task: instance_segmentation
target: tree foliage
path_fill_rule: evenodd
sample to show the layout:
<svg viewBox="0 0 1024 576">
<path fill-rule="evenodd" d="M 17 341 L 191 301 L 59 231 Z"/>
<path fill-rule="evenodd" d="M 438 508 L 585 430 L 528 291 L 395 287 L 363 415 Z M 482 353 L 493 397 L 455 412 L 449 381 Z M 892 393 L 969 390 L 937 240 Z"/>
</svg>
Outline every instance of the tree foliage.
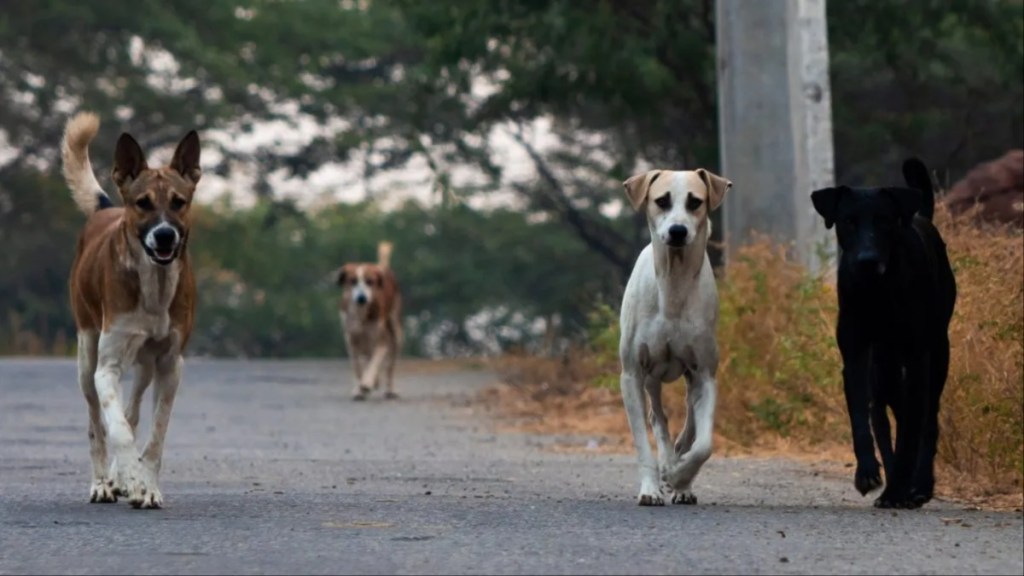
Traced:
<svg viewBox="0 0 1024 576">
<path fill-rule="evenodd" d="M 326 274 L 345 257 L 370 257 L 378 239 L 396 240 L 396 264 L 411 292 L 409 314 L 419 349 L 469 350 L 517 339 L 500 329 L 560 315 L 563 330 L 578 328 L 589 300 L 614 302 L 648 231 L 642 220 L 622 205 L 621 180 L 646 166 L 718 168 L 713 0 L 501 0 L 413 2 L 409 0 L 134 0 L 4 0 L 0 20 L 0 235 L 6 248 L 0 256 L 0 349 L 59 348 L 71 329 L 66 303 L 66 275 L 79 222 L 57 173 L 58 143 L 65 118 L 80 107 L 98 111 L 105 123 L 92 155 L 104 182 L 117 130 L 130 130 L 148 151 L 166 149 L 191 127 L 203 132 L 205 173 L 229 176 L 240 166 L 255 170 L 257 205 L 247 210 L 210 206 L 195 245 L 205 286 L 199 349 L 218 354 L 312 354 L 341 347 Z M 919 154 L 949 182 L 1024 140 L 1024 14 L 1016 0 L 835 0 L 827 4 L 838 181 L 890 181 L 904 155 Z M 440 191 L 445 203 L 433 209 L 411 204 L 386 214 L 372 203 L 306 212 L 281 199 L 271 183 L 273 173 L 303 179 L 332 161 L 362 180 L 421 164 L 429 167 L 431 181 L 415 185 Z M 252 150 L 239 148 L 235 140 L 272 120 L 276 137 Z M 467 206 L 493 192 L 513 193 L 515 206 L 488 213 Z M 524 158 L 532 176 L 515 175 L 508 164 L 512 152 Z M 489 309 L 488 337 L 476 324 Z"/>
</svg>

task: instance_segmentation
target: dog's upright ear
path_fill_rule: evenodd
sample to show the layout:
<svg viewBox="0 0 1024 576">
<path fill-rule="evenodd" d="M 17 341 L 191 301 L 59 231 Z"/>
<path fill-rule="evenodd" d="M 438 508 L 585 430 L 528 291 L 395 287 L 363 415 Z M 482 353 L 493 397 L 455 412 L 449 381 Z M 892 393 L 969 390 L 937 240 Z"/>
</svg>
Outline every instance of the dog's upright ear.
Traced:
<svg viewBox="0 0 1024 576">
<path fill-rule="evenodd" d="M 192 129 L 178 144 L 171 162 L 170 167 L 195 185 L 200 180 L 202 172 L 200 166 L 200 141 L 197 132 Z"/>
<path fill-rule="evenodd" d="M 135 139 L 127 133 L 122 133 L 117 142 L 115 153 L 114 166 L 112 170 L 112 179 L 115 185 L 122 191 L 144 171 L 149 168 L 143 151 Z"/>
<path fill-rule="evenodd" d="M 726 193 L 732 186 L 732 182 L 727 179 L 710 172 L 700 167 L 696 172 L 703 181 L 708 191 L 709 212 L 718 208 L 723 200 Z"/>
<path fill-rule="evenodd" d="M 883 193 L 887 195 L 895 204 L 902 224 L 909 225 L 912 221 L 914 214 L 918 212 L 923 206 L 923 191 L 913 188 L 888 187 L 883 189 Z"/>
<path fill-rule="evenodd" d="M 915 157 L 912 157 L 905 160 L 902 167 L 902 170 L 907 186 L 922 191 L 921 204 L 918 210 L 919 214 L 929 220 L 933 219 L 935 204 L 935 189 L 928 171 L 923 161 Z"/>
<path fill-rule="evenodd" d="M 645 203 L 650 187 L 659 176 L 661 176 L 662 170 L 652 170 L 645 173 L 635 175 L 623 182 L 624 189 L 634 210 L 639 210 Z"/>
<path fill-rule="evenodd" d="M 925 164 L 919 158 L 912 157 L 905 160 L 902 167 L 902 170 L 907 186 L 929 193 L 934 193 L 932 182 Z"/>
<path fill-rule="evenodd" d="M 811 199 L 815 210 L 823 217 L 826 229 L 831 229 L 836 222 L 839 202 L 842 194 L 849 190 L 846 186 L 835 187 L 820 189 L 812 192 Z"/>
</svg>

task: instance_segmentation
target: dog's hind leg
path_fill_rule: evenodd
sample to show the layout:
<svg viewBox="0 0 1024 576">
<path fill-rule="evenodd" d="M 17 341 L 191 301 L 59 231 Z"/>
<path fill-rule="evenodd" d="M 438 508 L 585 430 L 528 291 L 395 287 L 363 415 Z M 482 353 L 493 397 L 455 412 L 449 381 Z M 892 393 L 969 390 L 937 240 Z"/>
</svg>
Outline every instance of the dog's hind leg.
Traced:
<svg viewBox="0 0 1024 576">
<path fill-rule="evenodd" d="M 674 489 L 673 502 L 683 504 L 697 504 L 697 499 L 691 490 L 691 484 L 701 468 L 711 455 L 712 451 L 714 417 L 717 395 L 717 383 L 713 374 L 706 369 L 695 371 L 693 379 L 688 379 L 687 404 L 692 405 L 693 437 L 692 444 L 687 451 L 680 456 L 678 461 L 669 472 L 666 479 Z M 685 427 L 680 439 L 685 440 L 684 436 L 686 432 Z M 687 426 L 691 419 L 688 414 Z"/>
<path fill-rule="evenodd" d="M 141 403 L 144 395 L 151 383 L 153 379 L 155 367 L 153 360 L 147 356 L 140 359 L 136 365 L 132 390 L 131 395 L 126 412 L 126 417 L 128 422 L 131 427 L 133 435 L 136 433 L 140 415 Z"/>
<path fill-rule="evenodd" d="M 874 400 L 871 407 L 871 422 L 876 444 L 877 444 L 887 479 L 891 477 L 894 473 L 894 457 L 890 424 L 887 406 L 884 401 Z"/>
<path fill-rule="evenodd" d="M 687 394 L 686 403 L 686 414 L 683 428 L 676 440 L 674 445 L 674 449 L 676 456 L 681 456 L 692 448 L 695 437 L 695 422 L 693 401 L 689 394 Z M 692 378 L 691 374 L 686 376 L 687 383 Z"/>
<path fill-rule="evenodd" d="M 874 365 L 874 372 L 871 384 L 871 413 L 870 418 L 875 440 L 880 454 L 887 479 L 892 477 L 895 473 L 895 463 L 890 422 L 888 408 L 889 408 L 891 391 L 898 388 L 902 379 L 901 368 L 894 361 L 883 354 L 879 354 Z M 897 408 L 893 406 L 894 413 Z"/>
<path fill-rule="evenodd" d="M 911 489 L 911 499 L 919 506 L 931 500 L 934 494 L 934 460 L 937 450 L 939 431 L 938 415 L 940 410 L 942 394 L 948 374 L 949 360 L 949 344 L 948 337 L 944 332 L 939 338 L 930 355 L 930 370 L 927 394 L 928 404 L 925 408 L 924 430 Z"/>
<path fill-rule="evenodd" d="M 659 506 L 664 505 L 658 478 L 658 467 L 651 450 L 647 436 L 647 429 L 644 411 L 644 393 L 641 382 L 642 375 L 634 375 L 624 371 L 620 378 L 620 388 L 639 463 L 639 470 L 641 485 L 637 503 L 642 506 Z"/>
<path fill-rule="evenodd" d="M 389 352 L 386 359 L 385 358 L 384 368 L 378 378 L 378 383 L 383 377 L 385 386 L 385 399 L 394 399 L 398 398 L 398 394 L 394 390 L 394 370 L 397 358 L 397 350 Z"/>
<path fill-rule="evenodd" d="M 107 475 L 107 462 L 106 429 L 102 419 L 101 405 L 95 385 L 95 377 L 98 349 L 98 334 L 94 331 L 80 331 L 78 335 L 78 373 L 79 383 L 87 404 L 89 415 L 89 428 L 90 454 L 92 465 L 92 478 L 90 488 L 90 503 L 116 503 L 117 497 L 112 481 Z"/>
</svg>

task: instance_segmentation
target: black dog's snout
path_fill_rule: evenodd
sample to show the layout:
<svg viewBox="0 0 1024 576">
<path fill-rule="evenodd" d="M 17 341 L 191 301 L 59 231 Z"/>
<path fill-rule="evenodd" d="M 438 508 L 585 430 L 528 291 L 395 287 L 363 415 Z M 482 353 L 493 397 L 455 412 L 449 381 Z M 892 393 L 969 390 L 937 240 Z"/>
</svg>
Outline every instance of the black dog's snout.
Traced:
<svg viewBox="0 0 1024 576">
<path fill-rule="evenodd" d="M 357 294 L 355 298 L 355 302 L 360 305 L 362 305 L 366 303 L 367 302 L 367 298 L 365 294 L 361 293 Z"/>
<path fill-rule="evenodd" d="M 167 227 L 163 227 L 153 231 L 153 239 L 158 250 L 168 250 L 174 248 L 177 238 L 177 233 L 172 229 Z"/>
<path fill-rule="evenodd" d="M 673 246 L 682 246 L 685 242 L 688 235 L 688 229 L 682 225 L 673 225 L 668 229 L 669 237 L 668 243 Z"/>
<path fill-rule="evenodd" d="M 885 267 L 879 255 L 874 252 L 867 252 L 858 255 L 855 260 L 855 263 L 858 269 L 864 273 L 869 274 L 881 274 L 885 272 Z"/>
</svg>

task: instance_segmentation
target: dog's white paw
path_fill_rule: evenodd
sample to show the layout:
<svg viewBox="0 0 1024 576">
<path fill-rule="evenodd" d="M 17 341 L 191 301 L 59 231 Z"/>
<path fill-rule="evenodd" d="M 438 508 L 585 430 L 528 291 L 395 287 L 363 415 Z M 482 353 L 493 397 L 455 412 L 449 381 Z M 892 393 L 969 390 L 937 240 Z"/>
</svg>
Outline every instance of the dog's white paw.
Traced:
<svg viewBox="0 0 1024 576">
<path fill-rule="evenodd" d="M 162 503 L 162 497 L 157 486 L 154 474 L 142 465 L 138 458 L 127 457 L 115 461 L 115 484 L 117 493 L 126 498 L 133 508 L 159 508 Z"/>
<path fill-rule="evenodd" d="M 646 480 L 644 480 L 641 485 L 641 489 L 637 501 L 639 506 L 664 506 L 664 499 L 661 491 L 657 484 Z"/>
<path fill-rule="evenodd" d="M 141 500 L 138 504 L 131 502 L 134 508 L 149 509 L 159 509 L 163 507 L 163 499 L 162 494 L 157 486 L 154 484 L 146 490 Z"/>
<path fill-rule="evenodd" d="M 697 505 L 697 498 L 690 489 L 685 489 L 683 490 L 674 490 L 671 502 L 674 504 L 689 505 Z"/>
<path fill-rule="evenodd" d="M 115 489 L 113 480 L 105 478 L 99 478 L 92 481 L 90 488 L 90 503 L 113 503 L 117 502 L 117 492 Z"/>
</svg>

